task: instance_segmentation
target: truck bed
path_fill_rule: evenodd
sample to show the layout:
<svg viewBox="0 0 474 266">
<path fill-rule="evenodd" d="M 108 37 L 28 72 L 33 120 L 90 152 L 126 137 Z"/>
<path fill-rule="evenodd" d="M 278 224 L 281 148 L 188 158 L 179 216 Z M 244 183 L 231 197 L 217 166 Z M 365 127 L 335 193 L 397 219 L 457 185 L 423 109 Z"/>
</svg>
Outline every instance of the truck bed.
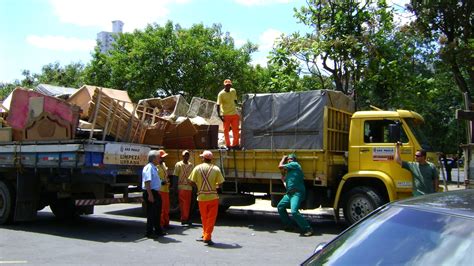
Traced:
<svg viewBox="0 0 474 266">
<path fill-rule="evenodd" d="M 0 167 L 7 167 L 46 168 L 72 168 L 95 167 L 102 167 L 106 165 L 137 166 L 142 166 L 146 164 L 146 157 L 150 147 L 146 145 L 102 141 L 82 140 L 73 140 L 69 141 L 43 141 L 21 142 L 6 142 L 0 143 Z"/>
<path fill-rule="evenodd" d="M 280 180 L 281 176 L 278 165 L 283 155 L 287 155 L 290 153 L 296 153 L 299 161 L 303 169 L 305 180 L 316 186 L 327 186 L 336 179 L 340 169 L 345 167 L 344 152 L 329 152 L 322 150 L 227 150 L 217 149 L 212 151 L 214 155 L 213 163 L 219 166 L 226 180 L 254 181 L 271 180 Z M 169 155 L 166 159 L 166 163 L 171 170 L 174 168 L 175 163 L 181 159 L 181 154 L 182 150 L 166 150 Z M 190 161 L 195 165 L 201 163 L 200 154 L 203 150 L 192 150 Z"/>
</svg>

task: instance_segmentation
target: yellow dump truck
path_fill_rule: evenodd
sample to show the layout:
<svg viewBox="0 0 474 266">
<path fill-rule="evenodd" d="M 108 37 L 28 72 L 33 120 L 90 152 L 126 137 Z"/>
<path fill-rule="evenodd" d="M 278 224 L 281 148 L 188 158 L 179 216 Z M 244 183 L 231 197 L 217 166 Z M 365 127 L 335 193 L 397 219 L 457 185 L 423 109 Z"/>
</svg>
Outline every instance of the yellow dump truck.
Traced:
<svg viewBox="0 0 474 266">
<path fill-rule="evenodd" d="M 285 192 L 278 165 L 283 155 L 295 152 L 303 169 L 306 188 L 306 198 L 301 207 L 307 209 L 322 207 L 332 207 L 337 218 L 342 207 L 346 222 L 352 223 L 360 219 L 376 208 L 387 202 L 411 196 L 412 182 L 410 173 L 402 168 L 394 161 L 395 137 L 403 142 L 401 154 L 403 160 L 412 160 L 417 149 L 429 147 L 419 128 L 424 119 L 417 113 L 403 110 L 390 111 L 376 110 L 352 112 L 353 104 L 345 95 L 330 91 L 319 91 L 307 93 L 291 93 L 289 98 L 279 94 L 275 94 L 255 95 L 246 96 L 242 110 L 242 150 L 231 150 L 217 149 L 213 150 L 215 164 L 220 167 L 226 179 L 220 199 L 220 205 L 224 210 L 230 206 L 252 205 L 255 200 L 255 195 L 270 195 L 274 207 Z M 181 150 L 166 150 L 169 154 L 166 162 L 172 172 L 173 165 L 180 159 Z M 191 160 L 195 165 L 201 162 L 199 155 L 203 150 L 191 150 Z M 255 116 L 259 116 L 258 121 L 248 122 Z M 398 132 L 397 137 L 391 132 Z"/>
</svg>

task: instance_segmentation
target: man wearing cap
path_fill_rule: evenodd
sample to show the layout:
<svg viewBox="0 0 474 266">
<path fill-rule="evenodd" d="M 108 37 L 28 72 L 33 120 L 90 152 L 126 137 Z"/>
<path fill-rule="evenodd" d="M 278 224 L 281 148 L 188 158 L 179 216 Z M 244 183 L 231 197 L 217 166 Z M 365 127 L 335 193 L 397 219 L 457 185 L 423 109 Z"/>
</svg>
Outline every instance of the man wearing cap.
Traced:
<svg viewBox="0 0 474 266">
<path fill-rule="evenodd" d="M 146 227 L 146 232 L 145 236 L 148 238 L 155 238 L 164 235 L 160 225 L 161 207 L 161 198 L 158 192 L 161 186 L 160 178 L 156 166 L 158 163 L 159 153 L 155 150 L 151 150 L 148 155 L 148 164 L 143 167 L 142 174 L 142 180 L 143 198 L 145 203 L 146 209 L 147 220 Z"/>
<path fill-rule="evenodd" d="M 205 150 L 200 156 L 204 162 L 195 167 L 191 173 L 189 179 L 193 185 L 197 187 L 197 199 L 203 227 L 202 237 L 197 239 L 197 241 L 202 241 L 207 245 L 213 245 L 212 234 L 217 216 L 218 212 L 219 198 L 217 190 L 221 184 L 225 181 L 219 168 L 212 164 L 213 155 L 211 151 Z"/>
<path fill-rule="evenodd" d="M 169 227 L 169 211 L 170 207 L 169 196 L 169 179 L 167 171 L 168 169 L 165 163 L 165 158 L 168 154 L 163 150 L 159 150 L 158 153 L 159 156 L 157 165 L 158 172 L 161 179 L 161 187 L 159 191 L 162 201 L 162 206 L 160 222 L 161 227 L 164 228 Z"/>
<path fill-rule="evenodd" d="M 180 161 L 175 164 L 173 175 L 178 177 L 178 194 L 180 213 L 180 220 L 182 225 L 191 225 L 189 218 L 190 209 L 192 197 L 192 187 L 188 178 L 190 174 L 193 169 L 193 165 L 190 161 L 189 163 L 190 153 L 188 150 L 182 151 L 182 156 L 183 160 Z"/>
<path fill-rule="evenodd" d="M 290 207 L 293 220 L 300 229 L 301 231 L 301 236 L 311 236 L 313 233 L 311 226 L 302 216 L 299 211 L 300 204 L 305 199 L 305 192 L 304 175 L 301 167 L 297 160 L 296 155 L 293 153 L 287 156 L 283 156 L 279 164 L 279 168 L 282 172 L 282 180 L 286 188 L 286 193 L 278 204 L 277 206 L 278 212 L 286 230 L 292 230 L 292 223 L 286 210 L 289 206 Z"/>
<path fill-rule="evenodd" d="M 219 92 L 217 99 L 217 103 L 216 107 L 218 115 L 223 122 L 225 140 L 227 148 L 239 148 L 240 131 L 239 133 L 240 117 L 237 112 L 236 105 L 237 101 L 237 97 L 236 90 L 232 86 L 232 82 L 229 78 L 224 81 L 224 89 Z M 229 134 L 230 128 L 232 128 L 233 140 L 231 145 L 230 140 Z"/>
</svg>

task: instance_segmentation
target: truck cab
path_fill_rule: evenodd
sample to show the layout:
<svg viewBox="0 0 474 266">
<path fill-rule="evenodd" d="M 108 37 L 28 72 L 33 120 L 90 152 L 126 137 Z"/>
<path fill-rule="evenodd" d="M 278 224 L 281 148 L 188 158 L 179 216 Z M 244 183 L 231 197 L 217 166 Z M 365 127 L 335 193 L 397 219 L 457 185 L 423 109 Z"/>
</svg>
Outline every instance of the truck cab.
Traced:
<svg viewBox="0 0 474 266">
<path fill-rule="evenodd" d="M 402 142 L 401 153 L 402 160 L 412 161 L 416 150 L 423 148 L 430 151 L 426 138 L 422 133 L 419 126 L 425 121 L 418 113 L 404 110 L 390 111 L 384 111 L 379 109 L 371 111 L 360 111 L 353 114 L 350 125 L 348 159 L 348 172 L 343 177 L 338 187 L 334 207 L 336 211 L 342 205 L 344 212 L 344 217 L 352 223 L 367 215 L 372 210 L 386 202 L 409 197 L 412 195 L 412 178 L 410 172 L 400 167 L 394 160 L 396 140 L 393 139 L 391 128 L 396 124 L 399 129 L 398 139 Z M 427 159 L 432 162 L 436 161 L 431 153 Z"/>
</svg>

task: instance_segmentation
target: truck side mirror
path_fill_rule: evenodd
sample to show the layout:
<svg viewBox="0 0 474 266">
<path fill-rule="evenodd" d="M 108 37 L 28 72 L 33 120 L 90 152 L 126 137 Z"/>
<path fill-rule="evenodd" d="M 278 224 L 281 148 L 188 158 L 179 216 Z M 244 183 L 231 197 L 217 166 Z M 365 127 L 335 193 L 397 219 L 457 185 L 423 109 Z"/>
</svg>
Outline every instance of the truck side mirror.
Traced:
<svg viewBox="0 0 474 266">
<path fill-rule="evenodd" d="M 389 124 L 389 140 L 391 143 L 395 143 L 399 141 L 400 141 L 401 133 L 400 123 L 396 123 L 394 124 Z"/>
</svg>

